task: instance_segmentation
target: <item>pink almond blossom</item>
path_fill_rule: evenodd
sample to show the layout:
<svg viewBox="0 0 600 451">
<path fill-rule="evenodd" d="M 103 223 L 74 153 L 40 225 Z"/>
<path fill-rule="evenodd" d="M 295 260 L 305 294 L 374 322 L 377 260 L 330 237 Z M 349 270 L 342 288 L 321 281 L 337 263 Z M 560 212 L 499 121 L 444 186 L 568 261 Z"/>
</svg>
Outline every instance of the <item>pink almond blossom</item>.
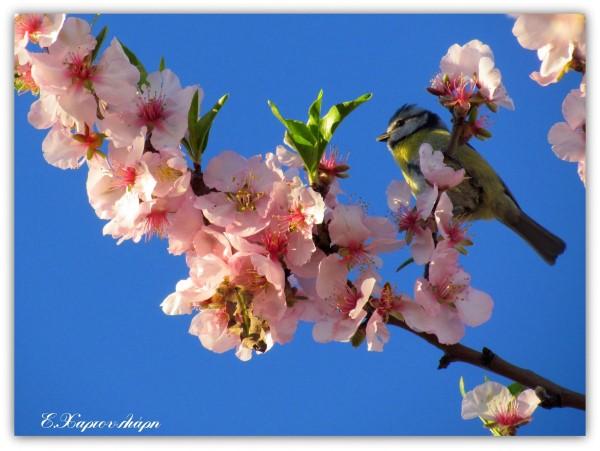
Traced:
<svg viewBox="0 0 600 451">
<path fill-rule="evenodd" d="M 143 131 L 133 142 L 129 147 L 117 148 L 110 142 L 108 154 L 106 159 L 96 159 L 90 163 L 86 186 L 89 200 L 98 217 L 102 219 L 112 219 L 116 214 L 116 205 L 127 193 L 129 202 L 138 211 L 140 201 L 148 201 L 152 199 L 152 194 L 157 183 L 142 158 L 144 149 L 145 138 Z"/>
<path fill-rule="evenodd" d="M 466 229 L 461 222 L 457 221 L 453 218 L 453 205 L 447 193 L 443 192 L 440 197 L 434 214 L 438 231 L 442 239 L 438 244 L 438 246 L 446 246 L 456 248 L 464 251 L 464 246 L 473 244 L 466 234 Z"/>
<path fill-rule="evenodd" d="M 194 205 L 196 197 L 188 185 L 188 190 L 184 192 L 181 196 L 183 200 L 178 206 L 176 210 L 168 216 L 168 220 L 169 224 L 166 230 L 166 234 L 168 241 L 168 252 L 174 255 L 180 255 L 196 249 L 195 245 L 198 243 L 199 238 L 198 234 L 204 227 L 204 219 L 202 213 Z"/>
<path fill-rule="evenodd" d="M 64 127 L 69 128 L 82 127 L 83 125 L 79 125 L 75 119 L 71 116 L 60 106 L 56 95 L 40 92 L 39 98 L 34 102 L 32 104 L 28 113 L 28 121 L 35 129 L 47 129 L 58 123 Z"/>
<path fill-rule="evenodd" d="M 140 242 L 142 238 L 149 240 L 154 237 L 170 239 L 170 250 L 177 255 L 186 251 L 191 247 L 193 234 L 202 224 L 202 217 L 200 212 L 193 208 L 195 198 L 190 188 L 189 192 L 179 197 L 155 198 L 145 201 L 140 201 L 137 193 L 133 191 L 128 191 L 115 204 L 116 215 L 103 227 L 103 234 L 112 236 L 120 244 L 128 239 L 136 243 Z M 180 216 L 184 216 L 180 221 L 174 222 Z M 187 228 L 191 226 L 191 231 Z"/>
<path fill-rule="evenodd" d="M 427 189 L 417 196 L 417 204 L 415 208 L 410 208 L 411 191 L 409 185 L 404 181 L 393 180 L 387 188 L 387 202 L 390 209 L 394 214 L 395 220 L 399 230 L 406 233 L 406 243 L 410 246 L 412 258 L 416 264 L 424 264 L 430 261 L 435 245 L 433 238 L 432 232 L 427 225 L 427 221 L 430 215 L 438 195 L 437 185 Z"/>
<path fill-rule="evenodd" d="M 514 109 L 514 105 L 503 84 L 500 70 L 495 67 L 494 56 L 490 47 L 478 40 L 473 40 L 462 46 L 455 44 L 450 47 L 440 63 L 441 74 L 445 75 L 454 83 L 461 80 L 462 86 L 468 86 L 466 83 L 470 78 L 478 88 L 479 92 L 486 101 L 510 109 Z"/>
<path fill-rule="evenodd" d="M 284 258 L 290 268 L 300 267 L 307 263 L 316 249 L 313 238 L 314 227 L 323 222 L 325 214 L 325 204 L 322 197 L 311 188 L 303 184 L 298 177 L 294 177 L 290 182 L 274 182 L 272 193 L 272 199 L 268 214 L 272 218 L 269 226 L 262 232 L 258 238 L 267 249 L 269 254 L 274 258 Z"/>
<path fill-rule="evenodd" d="M 225 231 L 245 237 L 255 234 L 267 227 L 271 219 L 268 214 L 274 182 L 281 180 L 282 175 L 276 171 L 269 168 L 261 157 L 257 156 L 247 159 L 233 151 L 224 151 L 210 161 L 204 172 L 204 181 L 208 187 L 213 188 L 214 192 L 198 197 L 196 205 L 211 223 L 225 228 Z"/>
<path fill-rule="evenodd" d="M 531 78 L 541 85 L 546 86 L 558 82 L 568 68 L 574 57 L 585 58 L 586 47 L 585 38 L 585 16 L 581 14 L 518 14 L 512 32 L 522 47 L 531 50 L 536 50 L 541 63 L 540 71 L 531 73 Z"/>
<path fill-rule="evenodd" d="M 413 323 L 417 330 L 435 334 L 440 342 L 447 344 L 457 343 L 464 336 L 464 325 L 479 326 L 490 318 L 493 306 L 493 302 L 489 295 L 470 286 L 470 276 L 458 264 L 458 252 L 452 248 L 437 246 L 429 267 L 429 279 L 419 278 L 415 284 L 415 301 L 424 309 L 426 316 L 420 318 L 424 323 L 417 325 Z"/>
<path fill-rule="evenodd" d="M 369 300 L 376 283 L 376 278 L 369 275 L 366 275 L 357 281 L 355 285 L 351 286 L 346 284 L 326 300 L 322 300 L 322 316 L 316 320 L 313 330 L 313 337 L 317 342 L 322 343 L 333 341 L 347 342 L 355 333 L 361 323 L 366 316 L 366 312 L 363 308 Z"/>
<path fill-rule="evenodd" d="M 368 269 L 382 266 L 383 262 L 378 254 L 395 250 L 403 246 L 404 242 L 397 239 L 395 227 L 385 218 L 367 216 L 359 206 L 351 205 L 339 205 L 333 210 L 328 227 L 331 243 L 338 247 L 337 252 L 327 256 L 320 262 L 317 280 L 317 292 L 321 298 L 326 299 L 335 294 L 335 292 L 345 285 L 349 271 L 354 268 Z"/>
<path fill-rule="evenodd" d="M 144 152 L 143 159 L 157 183 L 152 194 L 157 197 L 174 197 L 179 196 L 186 192 L 190 185 L 191 174 L 184 153 L 178 148 L 164 148 L 155 152 Z"/>
<path fill-rule="evenodd" d="M 428 143 L 422 143 L 419 149 L 420 167 L 422 172 L 428 182 L 442 190 L 450 189 L 458 185 L 463 181 L 465 174 L 465 169 L 461 169 L 455 170 L 444 163 L 444 154 L 440 151 L 434 151 L 433 147 Z"/>
<path fill-rule="evenodd" d="M 242 252 L 237 252 L 230 260 L 230 265 L 233 274 L 232 279 L 234 283 L 243 287 L 252 293 L 252 309 L 254 314 L 269 321 L 279 320 L 284 314 L 287 307 L 284 294 L 285 280 L 285 275 L 281 264 L 262 255 Z"/>
<path fill-rule="evenodd" d="M 515 397 L 504 385 L 492 381 L 488 381 L 466 393 L 462 401 L 461 412 L 462 419 L 473 419 L 478 417 L 484 420 L 487 427 L 493 430 L 499 435 L 515 435 L 517 428 L 530 422 L 534 412 L 541 401 L 533 389 L 525 389 Z"/>
<path fill-rule="evenodd" d="M 192 320 L 189 329 L 189 333 L 198 337 L 202 345 L 207 349 L 217 353 L 224 353 L 240 345 L 240 337 L 232 332 L 228 329 L 229 316 L 223 307 L 222 309 L 208 309 L 200 311 Z"/>
<path fill-rule="evenodd" d="M 389 317 L 392 316 L 401 318 L 401 312 L 405 309 L 405 305 L 410 302 L 406 296 L 395 294 L 390 284 L 386 284 L 374 298 L 370 301 L 374 310 L 371 315 L 367 323 L 365 332 L 366 334 L 367 348 L 369 351 L 382 352 L 384 346 L 389 340 L 390 335 L 386 325 Z"/>
<path fill-rule="evenodd" d="M 139 132 L 145 126 L 151 134 L 151 145 L 158 150 L 165 148 L 175 148 L 179 145 L 187 130 L 187 118 L 192 98 L 195 92 L 199 92 L 199 102 L 202 98 L 202 91 L 197 87 L 193 86 L 182 88 L 178 78 L 169 68 L 149 74 L 147 78 L 148 85 L 143 85 L 137 97 L 108 111 L 100 126 L 105 132 L 117 145 L 127 145 Z"/>
<path fill-rule="evenodd" d="M 214 254 L 206 254 L 206 255 L 190 257 L 187 261 L 189 268 L 189 277 L 177 283 L 175 292 L 168 295 L 161 304 L 162 311 L 168 315 L 173 315 L 190 314 L 194 309 L 198 309 L 202 307 L 204 302 L 210 300 L 215 294 L 220 285 L 228 278 L 232 277 L 232 271 L 227 261 Z"/>
<path fill-rule="evenodd" d="M 88 127 L 83 133 L 73 133 L 68 129 L 56 124 L 50 131 L 45 138 L 42 144 L 42 149 L 44 157 L 48 163 L 61 169 L 74 169 L 79 168 L 89 156 L 90 160 L 97 152 L 103 141 L 103 135 L 90 131 Z"/>
<path fill-rule="evenodd" d="M 65 14 L 41 14 L 36 13 L 32 14 L 16 14 L 14 18 L 14 25 L 15 29 L 14 40 L 14 53 L 20 64 L 24 64 L 30 60 L 26 50 L 27 45 L 29 42 L 37 44 L 43 48 L 48 47 L 55 42 L 62 27 L 65 20 Z"/>
<path fill-rule="evenodd" d="M 68 17 L 55 43 L 50 46 L 47 53 L 31 54 L 32 64 L 32 77 L 42 92 L 55 95 L 61 108 L 78 122 L 92 126 L 100 109 L 108 109 L 120 104 L 129 104 L 135 96 L 140 72 L 131 64 L 117 40 L 113 40 L 97 64 L 92 61 L 91 54 L 96 45 L 96 41 L 90 34 L 90 28 L 86 21 Z M 135 136 L 124 145 L 129 145 Z"/>
</svg>

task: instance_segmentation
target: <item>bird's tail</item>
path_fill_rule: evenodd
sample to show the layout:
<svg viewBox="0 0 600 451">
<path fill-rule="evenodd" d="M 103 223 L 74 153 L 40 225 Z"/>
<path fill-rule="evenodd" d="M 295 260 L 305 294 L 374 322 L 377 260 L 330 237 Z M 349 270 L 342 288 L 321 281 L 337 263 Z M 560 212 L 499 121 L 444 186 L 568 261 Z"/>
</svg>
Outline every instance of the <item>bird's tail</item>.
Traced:
<svg viewBox="0 0 600 451">
<path fill-rule="evenodd" d="M 563 240 L 546 229 L 531 218 L 521 210 L 518 215 L 514 216 L 508 221 L 501 221 L 514 231 L 532 246 L 533 248 L 548 264 L 553 265 L 559 255 L 565 251 L 566 245 Z"/>
</svg>

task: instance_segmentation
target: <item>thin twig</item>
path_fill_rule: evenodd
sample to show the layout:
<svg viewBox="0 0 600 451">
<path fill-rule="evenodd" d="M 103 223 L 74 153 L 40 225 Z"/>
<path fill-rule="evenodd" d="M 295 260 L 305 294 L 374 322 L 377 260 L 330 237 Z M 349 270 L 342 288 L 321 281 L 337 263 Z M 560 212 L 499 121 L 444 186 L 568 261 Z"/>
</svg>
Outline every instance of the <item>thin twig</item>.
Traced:
<svg viewBox="0 0 600 451">
<path fill-rule="evenodd" d="M 570 407 L 581 410 L 586 410 L 586 400 L 585 395 L 563 387 L 545 378 L 530 370 L 519 367 L 503 359 L 484 346 L 481 352 L 460 344 L 448 345 L 440 343 L 434 335 L 414 331 L 403 322 L 391 316 L 387 323 L 401 328 L 423 339 L 445 353 L 440 359 L 438 369 L 445 369 L 453 362 L 464 362 L 485 369 L 510 379 L 535 390 L 542 400 L 541 406 L 548 409 L 558 407 Z"/>
</svg>

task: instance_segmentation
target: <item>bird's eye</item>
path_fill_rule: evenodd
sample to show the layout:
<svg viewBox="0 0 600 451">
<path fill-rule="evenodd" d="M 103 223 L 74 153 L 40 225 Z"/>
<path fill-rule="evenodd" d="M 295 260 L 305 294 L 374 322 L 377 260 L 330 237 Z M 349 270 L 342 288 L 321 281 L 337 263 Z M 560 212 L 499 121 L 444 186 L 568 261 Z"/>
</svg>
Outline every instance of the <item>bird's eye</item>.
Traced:
<svg viewBox="0 0 600 451">
<path fill-rule="evenodd" d="M 404 125 L 406 121 L 405 119 L 401 119 L 396 122 L 396 128 L 399 127 L 403 126 Z"/>
</svg>

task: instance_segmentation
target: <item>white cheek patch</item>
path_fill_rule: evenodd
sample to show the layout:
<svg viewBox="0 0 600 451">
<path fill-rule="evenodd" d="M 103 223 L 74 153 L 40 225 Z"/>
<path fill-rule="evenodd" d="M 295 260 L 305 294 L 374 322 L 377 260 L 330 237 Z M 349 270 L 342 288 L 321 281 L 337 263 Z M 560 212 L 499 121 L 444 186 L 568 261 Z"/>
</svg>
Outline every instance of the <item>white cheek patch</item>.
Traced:
<svg viewBox="0 0 600 451">
<path fill-rule="evenodd" d="M 399 127 L 391 132 L 392 140 L 394 142 L 400 141 L 413 134 L 427 123 L 428 118 L 426 114 L 424 114 L 414 117 L 408 118 L 403 126 Z"/>
</svg>

